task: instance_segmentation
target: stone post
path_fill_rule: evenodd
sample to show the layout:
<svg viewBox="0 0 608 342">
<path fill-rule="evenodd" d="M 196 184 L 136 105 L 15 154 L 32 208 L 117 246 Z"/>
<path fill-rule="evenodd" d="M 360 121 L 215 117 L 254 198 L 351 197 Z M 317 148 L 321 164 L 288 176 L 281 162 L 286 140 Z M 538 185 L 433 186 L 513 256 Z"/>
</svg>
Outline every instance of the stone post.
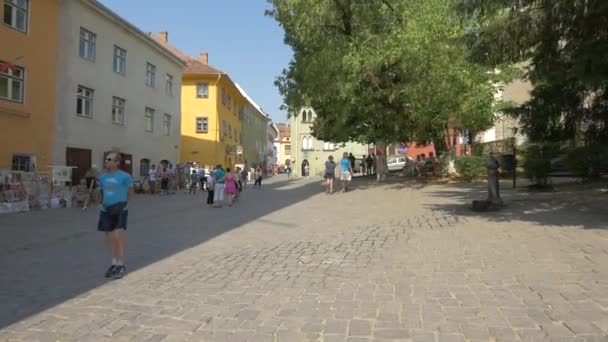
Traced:
<svg viewBox="0 0 608 342">
<path fill-rule="evenodd" d="M 502 206 L 503 202 L 500 197 L 499 180 L 499 176 L 498 172 L 499 164 L 493 153 L 491 151 L 486 165 L 487 169 L 488 177 L 488 197 L 487 201 L 493 205 L 497 205 Z"/>
</svg>

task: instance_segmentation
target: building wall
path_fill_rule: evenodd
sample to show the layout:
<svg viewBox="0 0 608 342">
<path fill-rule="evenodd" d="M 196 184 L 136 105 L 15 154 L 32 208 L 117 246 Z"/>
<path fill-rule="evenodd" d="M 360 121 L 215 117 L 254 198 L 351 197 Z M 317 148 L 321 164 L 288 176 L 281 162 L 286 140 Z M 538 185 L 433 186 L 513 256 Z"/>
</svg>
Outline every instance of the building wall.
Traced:
<svg viewBox="0 0 608 342">
<path fill-rule="evenodd" d="M 243 164 L 245 159 L 242 154 L 238 155 L 235 152 L 237 147 L 242 147 L 242 118 L 241 111 L 245 104 L 245 100 L 233 83 L 227 76 L 223 76 L 218 83 L 219 91 L 219 95 L 217 105 L 217 109 L 219 116 L 220 137 L 219 151 L 222 158 L 217 162 L 227 167 L 234 168 L 235 164 Z M 227 102 L 222 104 L 222 90 L 230 97 L 230 107 Z M 223 124 L 225 120 L 228 129 L 225 130 Z"/>
<path fill-rule="evenodd" d="M 304 160 L 308 161 L 310 168 L 310 175 L 323 175 L 325 170 L 324 166 L 329 156 L 333 156 L 336 162 L 342 158 L 343 153 L 352 153 L 357 159 L 361 159 L 363 156 L 368 154 L 368 146 L 363 144 L 354 143 L 338 144 L 334 144 L 335 149 L 326 150 L 325 142 L 312 137 L 311 130 L 316 114 L 312 108 L 303 108 L 298 111 L 297 115 L 293 115 L 290 119 L 291 135 L 292 139 L 292 157 L 295 158 L 294 175 L 302 176 L 302 164 Z M 313 148 L 310 150 L 303 150 L 303 141 L 304 137 L 313 139 Z M 306 119 L 304 119 L 304 113 L 306 113 Z"/>
<path fill-rule="evenodd" d="M 244 111 L 243 130 L 243 140 L 244 158 L 250 166 L 255 164 L 256 166 L 267 162 L 267 145 L 268 133 L 267 129 L 268 125 L 268 119 L 265 114 L 259 112 L 254 106 L 249 103 L 246 103 Z"/>
<path fill-rule="evenodd" d="M 59 68 L 60 76 L 58 85 L 57 122 L 57 139 L 54 146 L 54 163 L 60 165 L 66 165 L 66 147 L 92 150 L 92 164 L 101 165 L 105 152 L 115 150 L 132 155 L 133 161 L 132 169 L 134 177 L 139 179 L 141 158 L 148 158 L 152 164 L 158 164 L 162 159 L 174 163 L 179 162 L 179 152 L 181 117 L 180 99 L 181 95 L 182 64 L 148 39 L 143 32 L 138 33 L 113 19 L 107 12 L 100 11 L 87 0 L 61 1 L 61 50 Z M 77 89 L 79 85 L 94 89 L 93 112 L 92 119 L 76 115 Z M 79 52 L 80 27 L 96 34 L 96 50 L 94 62 L 81 58 Z M 122 126 L 111 122 L 113 95 L 125 99 L 125 122 Z M 113 72 L 114 44 L 127 51 L 125 76 Z M 151 88 L 145 84 L 147 61 L 156 66 L 156 88 Z M 145 107 L 155 109 L 153 132 L 147 132 L 145 126 Z M 168 136 L 163 133 L 163 117 L 164 113 L 171 114 L 171 130 Z M 173 76 L 173 96 L 167 96 L 165 90 L 166 73 Z"/>
<path fill-rule="evenodd" d="M 501 113 L 498 113 L 493 127 L 477 135 L 476 140 L 482 143 L 511 138 L 515 137 L 518 145 L 524 142 L 527 139 L 517 131 L 520 125 L 517 119 Z M 495 96 L 496 100 L 501 100 L 506 102 L 510 102 L 515 105 L 521 105 L 528 101 L 531 97 L 532 84 L 528 81 L 522 80 L 515 80 L 497 91 Z"/>
<path fill-rule="evenodd" d="M 218 106 L 219 94 L 216 84 L 219 80 L 219 76 L 203 75 L 184 75 L 182 83 L 182 114 L 181 137 L 181 151 L 180 162 L 195 161 L 207 165 L 214 165 L 223 162 L 223 153 L 220 149 L 219 142 L 221 131 L 221 127 L 218 123 Z M 209 94 L 208 98 L 196 98 L 196 85 L 200 82 L 209 84 Z M 204 133 L 197 133 L 196 128 L 196 117 L 208 118 L 208 130 Z"/>
<path fill-rule="evenodd" d="M 14 154 L 33 156 L 36 160 L 35 165 L 38 170 L 48 171 L 48 166 L 52 165 L 56 98 L 55 96 L 58 56 L 59 32 L 59 5 L 58 0 L 48 0 L 44 1 L 30 1 L 28 31 L 24 33 L 16 30 L 1 22 L 0 27 L 0 39 L 2 47 L 0 51 L 0 60 L 12 62 L 16 65 L 25 69 L 24 101 L 20 103 L 0 99 L 0 126 L 2 130 L 0 137 L 0 168 L 10 168 L 12 164 L 12 158 Z M 0 17 L 4 18 L 4 5 L 0 9 Z"/>
</svg>

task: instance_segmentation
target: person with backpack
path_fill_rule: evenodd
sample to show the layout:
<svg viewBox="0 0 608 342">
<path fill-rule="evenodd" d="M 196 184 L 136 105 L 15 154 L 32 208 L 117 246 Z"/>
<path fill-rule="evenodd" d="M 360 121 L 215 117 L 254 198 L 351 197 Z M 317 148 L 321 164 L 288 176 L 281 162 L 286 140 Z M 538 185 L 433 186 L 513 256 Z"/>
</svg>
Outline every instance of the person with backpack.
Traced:
<svg viewBox="0 0 608 342">
<path fill-rule="evenodd" d="M 326 183 L 326 193 L 329 194 L 333 194 L 333 186 L 335 178 L 335 174 L 336 164 L 335 164 L 333 156 L 329 156 L 327 161 L 325 163 L 325 172 L 324 176 Z"/>
</svg>

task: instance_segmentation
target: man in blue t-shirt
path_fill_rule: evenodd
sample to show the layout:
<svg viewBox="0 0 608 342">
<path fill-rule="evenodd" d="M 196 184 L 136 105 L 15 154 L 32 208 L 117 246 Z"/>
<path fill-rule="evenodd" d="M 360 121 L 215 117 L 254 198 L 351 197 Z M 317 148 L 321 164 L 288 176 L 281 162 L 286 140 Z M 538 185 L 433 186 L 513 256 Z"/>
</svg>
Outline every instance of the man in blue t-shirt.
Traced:
<svg viewBox="0 0 608 342">
<path fill-rule="evenodd" d="M 344 152 L 343 157 L 340 161 L 340 172 L 341 170 L 340 178 L 342 182 L 343 189 L 343 193 L 347 191 L 347 187 L 352 178 L 352 174 L 351 161 L 349 158 L 348 153 Z"/>
<path fill-rule="evenodd" d="M 218 164 L 214 170 L 214 179 L 215 183 L 214 196 L 214 207 L 219 208 L 217 207 L 222 207 L 224 199 L 224 195 L 225 181 L 226 172 L 221 165 Z"/>
<path fill-rule="evenodd" d="M 124 231 L 127 227 L 128 208 L 127 207 L 128 198 L 134 194 L 133 181 L 131 176 L 127 173 L 119 170 L 121 157 L 119 153 L 112 152 L 107 155 L 105 159 L 105 166 L 108 172 L 104 174 L 100 177 L 100 188 L 102 199 L 102 204 L 98 226 L 98 230 L 104 232 L 107 246 L 108 246 L 112 255 L 112 263 L 104 275 L 107 277 L 112 277 L 116 279 L 122 278 L 126 272 L 124 261 L 125 248 Z"/>
</svg>

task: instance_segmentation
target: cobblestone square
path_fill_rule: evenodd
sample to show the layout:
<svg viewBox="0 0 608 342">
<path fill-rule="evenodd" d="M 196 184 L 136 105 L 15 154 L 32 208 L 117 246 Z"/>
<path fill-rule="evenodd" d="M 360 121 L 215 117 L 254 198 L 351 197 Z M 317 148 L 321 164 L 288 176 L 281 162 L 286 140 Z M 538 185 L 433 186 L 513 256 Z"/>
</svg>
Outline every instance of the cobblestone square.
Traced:
<svg viewBox="0 0 608 342">
<path fill-rule="evenodd" d="M 0 216 L 0 339 L 4 341 L 374 341 L 608 341 L 608 216 L 604 209 L 608 203 L 606 195 L 587 198 L 585 193 L 530 194 L 505 189 L 506 208 L 500 212 L 477 215 L 466 209 L 466 202 L 484 195 L 480 185 L 427 185 L 397 181 L 379 185 L 367 179 L 356 179 L 351 193 L 325 195 L 318 179 L 288 181 L 280 175 L 259 189 L 246 189 L 236 206 L 214 209 L 203 205 L 203 195 L 139 196 L 131 204 L 127 238 L 127 277 L 114 282 L 102 277 L 109 260 L 96 225 L 97 212 L 69 209 Z"/>
</svg>

